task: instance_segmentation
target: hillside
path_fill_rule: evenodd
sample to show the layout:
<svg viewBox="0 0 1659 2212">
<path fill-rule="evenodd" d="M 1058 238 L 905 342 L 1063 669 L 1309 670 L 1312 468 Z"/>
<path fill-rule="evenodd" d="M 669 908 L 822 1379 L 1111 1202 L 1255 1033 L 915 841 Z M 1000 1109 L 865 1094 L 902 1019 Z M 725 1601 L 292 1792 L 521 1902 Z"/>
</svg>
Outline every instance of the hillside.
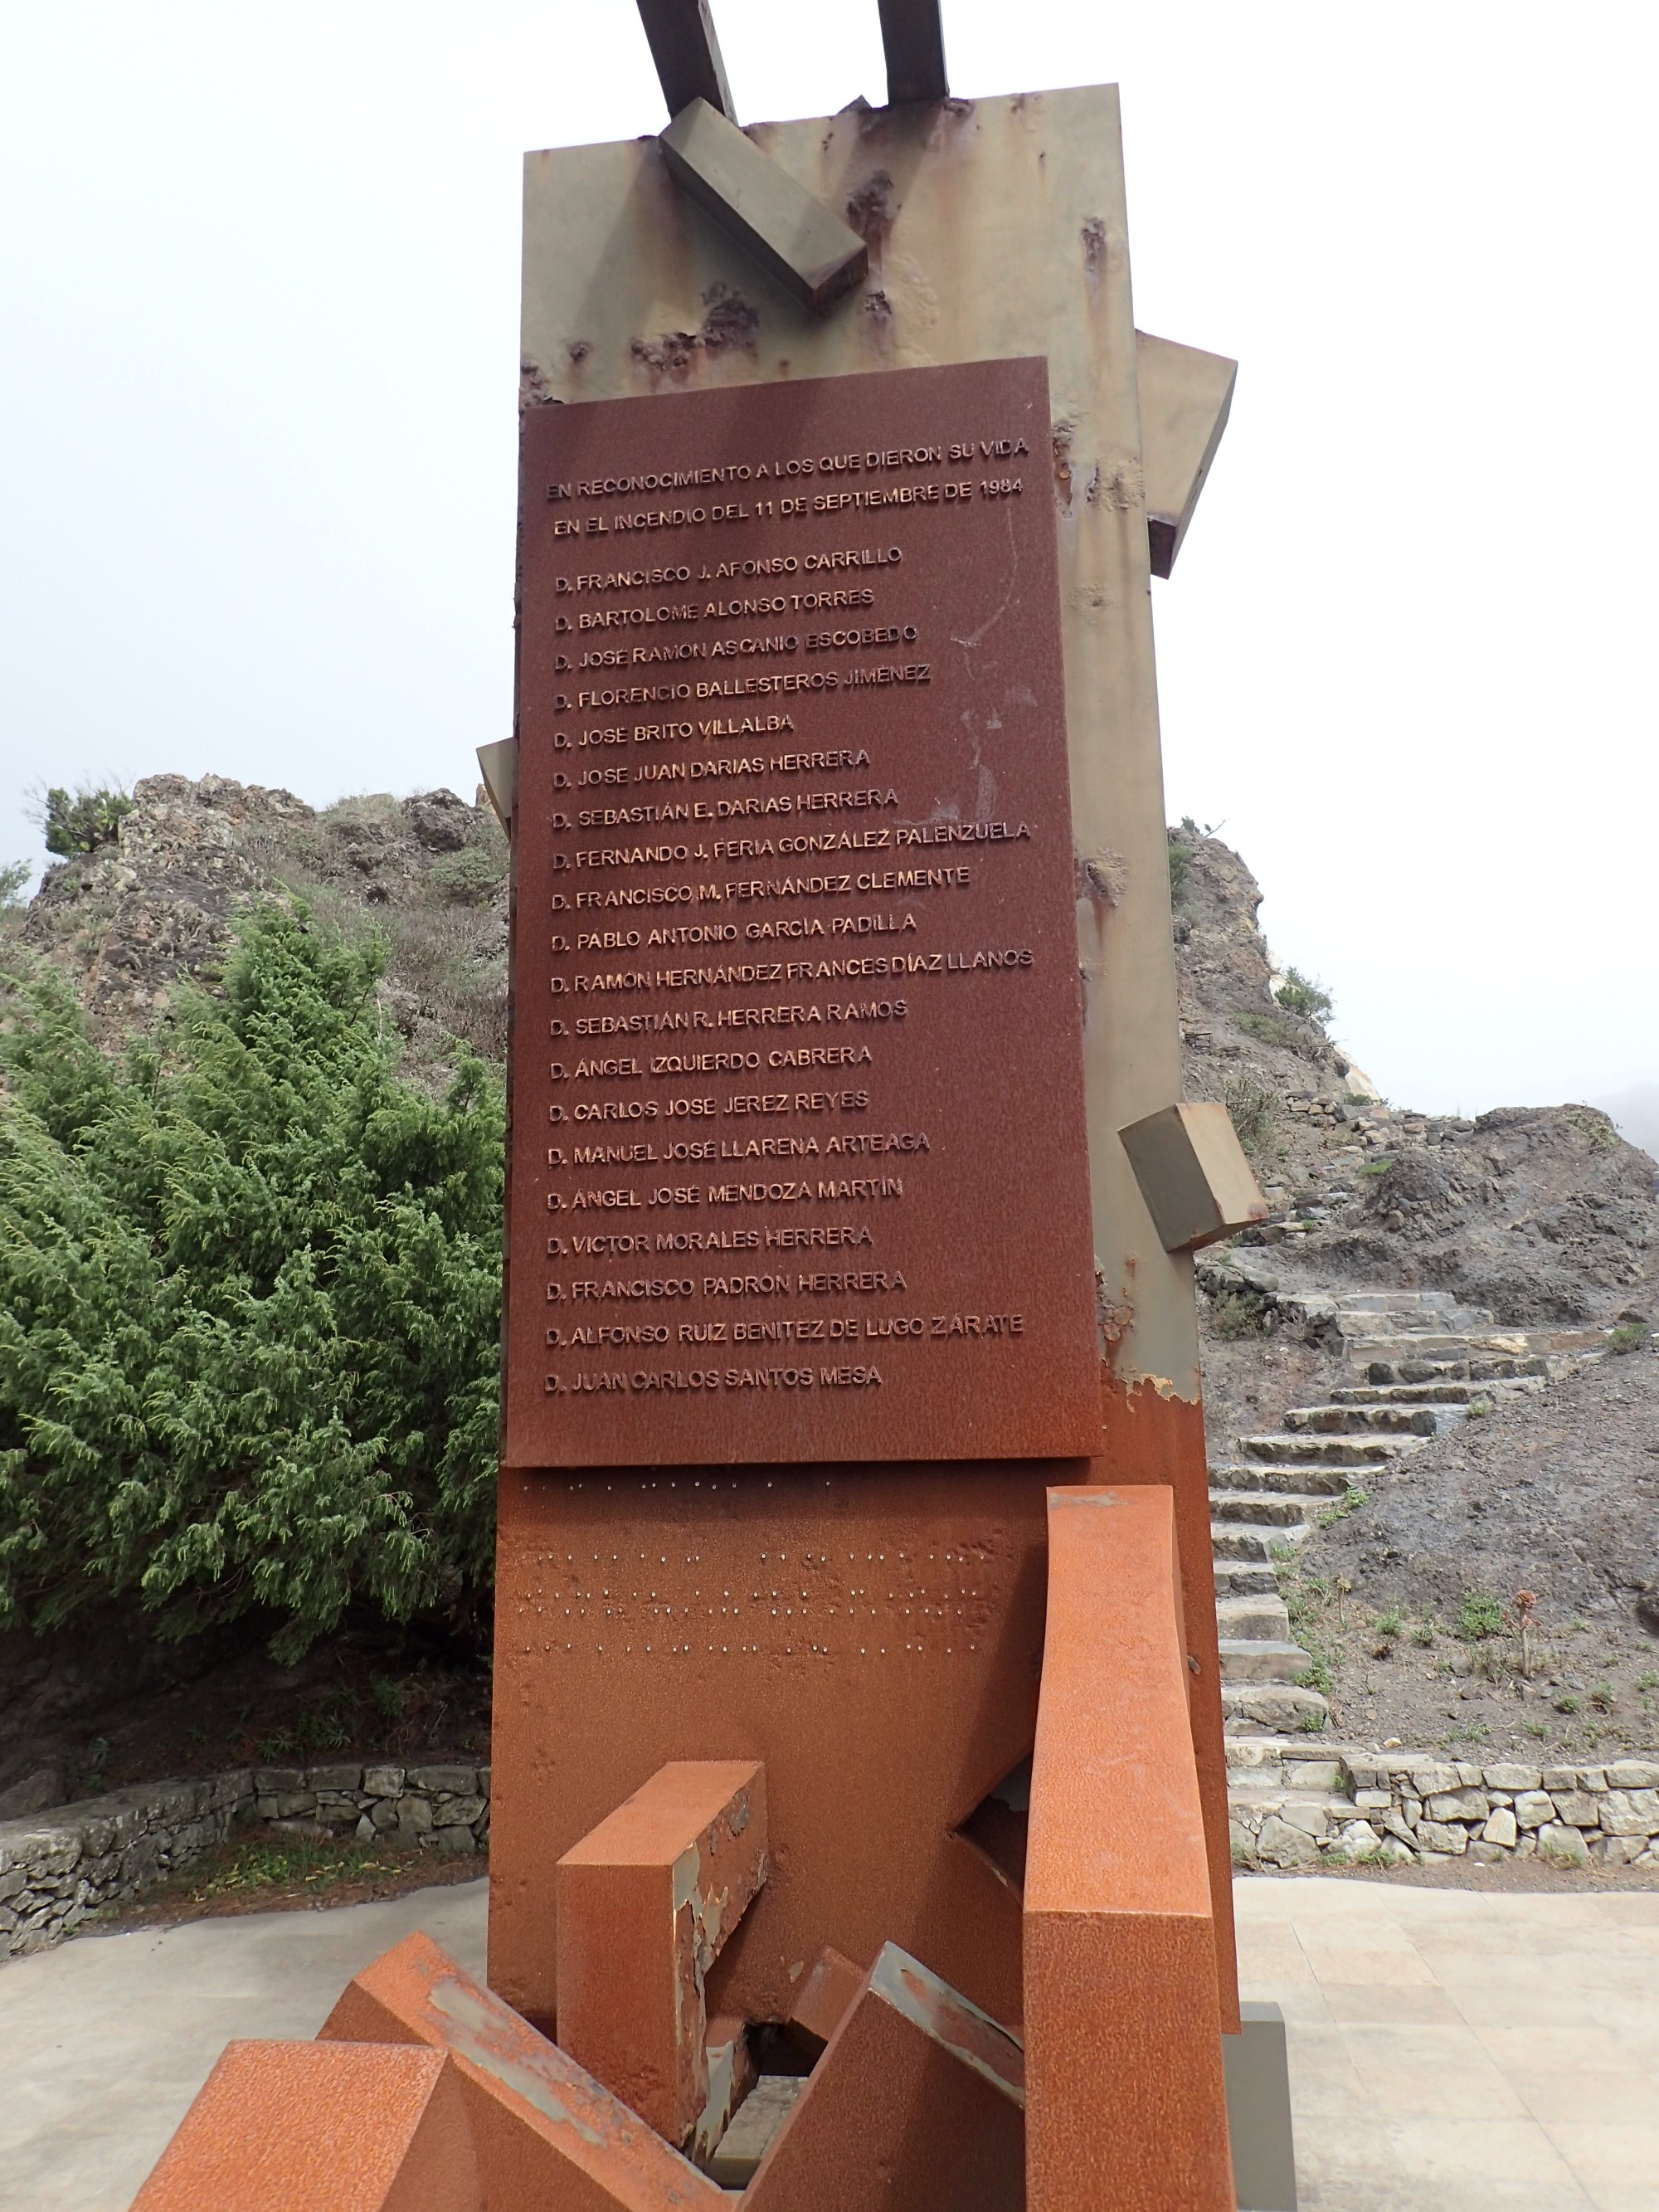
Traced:
<svg viewBox="0 0 1659 2212">
<path fill-rule="evenodd" d="M 1659 1236 L 1654 1164 L 1589 1106 L 1497 1109 L 1470 1121 L 1427 1116 L 1386 1103 L 1329 1032 L 1316 990 L 1276 973 L 1256 920 L 1261 890 L 1237 854 L 1187 823 L 1170 835 L 1187 1095 L 1226 1100 L 1275 1212 L 1200 1270 L 1207 1416 L 1213 1451 L 1340 1380 L 1328 1302 L 1346 1285 L 1446 1291 L 1512 1328 L 1642 1331 L 1652 1315 Z M 376 992 L 409 1080 L 437 1098 L 465 1048 L 500 1061 L 506 1038 L 507 846 L 493 813 L 447 792 L 352 799 L 318 811 L 284 791 L 161 775 L 142 781 L 113 840 L 52 867 L 27 913 L 7 925 L 25 954 L 71 979 L 99 1041 L 112 1048 L 149 1025 L 190 980 L 215 983 L 237 914 L 259 892 L 286 886 L 349 936 L 378 932 L 388 955 Z M 1611 1683 L 1622 1735 L 1659 1736 L 1641 1681 L 1659 1648 L 1658 1362 L 1650 1349 L 1503 1406 L 1491 1420 L 1437 1438 L 1311 1541 L 1300 1571 L 1310 1589 L 1350 1585 L 1353 1633 L 1330 1636 L 1333 1725 L 1382 1737 L 1444 1726 L 1451 1662 L 1387 1664 L 1364 1625 L 1393 1610 L 1425 1622 L 1454 1620 L 1468 1590 L 1536 1590 L 1558 1687 L 1539 1707 L 1556 1740 L 1583 1723 L 1554 1705 Z M 357 1620 L 287 1668 L 243 1635 L 158 1651 L 129 1613 L 48 1638 L 0 1638 L 0 1806 L 15 1786 L 46 1802 L 99 1781 L 210 1766 L 262 1745 L 377 1752 L 390 1735 L 430 1754 L 481 1742 L 488 1678 L 441 1644 Z"/>
</svg>

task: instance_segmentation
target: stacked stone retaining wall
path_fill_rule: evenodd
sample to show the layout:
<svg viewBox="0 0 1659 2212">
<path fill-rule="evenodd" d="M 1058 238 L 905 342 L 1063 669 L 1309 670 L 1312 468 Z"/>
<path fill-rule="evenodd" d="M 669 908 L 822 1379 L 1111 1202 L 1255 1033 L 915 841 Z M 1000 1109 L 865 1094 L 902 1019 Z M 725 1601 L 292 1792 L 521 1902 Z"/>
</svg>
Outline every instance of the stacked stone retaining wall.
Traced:
<svg viewBox="0 0 1659 2212">
<path fill-rule="evenodd" d="M 1285 1868 L 1316 1865 L 1323 1860 L 1440 1864 L 1457 1856 L 1495 1863 L 1538 1856 L 1563 1866 L 1659 1868 L 1659 1759 L 1620 1759 L 1594 1765 L 1531 1765 L 1513 1759 L 1477 1764 L 1415 1753 L 1352 1751 L 1305 1759 L 1283 1759 L 1276 1771 L 1235 1768 L 1231 1809 L 1234 1854 L 1241 1862 Z"/>
<path fill-rule="evenodd" d="M 487 1766 L 384 1764 L 240 1770 L 205 1779 L 167 1782 L 111 1794 L 0 1826 L 0 1957 L 40 1949 L 73 1932 L 93 1911 L 133 1900 L 147 1887 L 185 1869 L 234 1835 L 329 1836 L 460 1854 L 484 1850 L 489 1826 L 490 1771 Z"/>
</svg>

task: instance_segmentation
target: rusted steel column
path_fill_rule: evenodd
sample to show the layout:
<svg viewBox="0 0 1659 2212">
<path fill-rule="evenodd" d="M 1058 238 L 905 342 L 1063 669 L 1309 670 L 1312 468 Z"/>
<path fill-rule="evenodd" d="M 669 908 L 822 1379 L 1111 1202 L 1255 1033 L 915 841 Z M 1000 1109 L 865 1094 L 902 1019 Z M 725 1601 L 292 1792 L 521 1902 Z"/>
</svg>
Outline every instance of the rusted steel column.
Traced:
<svg viewBox="0 0 1659 2212">
<path fill-rule="evenodd" d="M 557 2031 L 560 2045 L 677 2148 L 690 2142 L 709 2098 L 705 1985 L 707 1972 L 768 1875 L 765 1772 L 757 1762 L 670 1763 L 558 1861 Z"/>
<path fill-rule="evenodd" d="M 483 2212 L 484 2200 L 459 2074 L 441 2051 L 397 2045 L 243 2041 L 228 2045 L 135 2201 L 132 2212 Z"/>
<path fill-rule="evenodd" d="M 563 2051 L 543 2037 L 493 1992 L 474 1982 L 424 1935 L 416 1934 L 374 1962 L 350 1983 L 319 2034 L 322 2042 L 423 2044 L 450 2056 L 463 2081 L 488 2208 L 556 2205 L 567 2212 L 711 2212 L 726 2201 L 722 2191 Z M 331 2212 L 332 2199 L 309 2200 L 304 2212 Z"/>
<path fill-rule="evenodd" d="M 1188 1746 L 1187 1660 L 1170 1492 L 1152 1488 L 1051 1490 L 1048 1621 L 1033 1774 L 1024 1908 L 1029 2206 L 1042 2212 L 1232 2212 L 1234 2203 L 1217 1998 L 1216 1949 L 1202 1805 Z"/>
<path fill-rule="evenodd" d="M 917 1961 L 888 1943 L 835 2030 L 796 2104 L 744 2194 L 748 2212 L 1019 2212 L 1024 2203 L 1024 2057 L 1018 2040 Z"/>
</svg>

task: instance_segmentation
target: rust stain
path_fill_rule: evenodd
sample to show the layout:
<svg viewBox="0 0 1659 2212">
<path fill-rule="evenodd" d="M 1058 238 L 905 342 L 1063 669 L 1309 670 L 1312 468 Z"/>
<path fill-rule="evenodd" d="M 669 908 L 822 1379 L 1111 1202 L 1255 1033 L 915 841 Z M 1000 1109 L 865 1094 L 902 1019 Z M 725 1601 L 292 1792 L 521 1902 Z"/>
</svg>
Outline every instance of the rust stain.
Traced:
<svg viewBox="0 0 1659 2212">
<path fill-rule="evenodd" d="M 848 224 L 863 239 L 872 258 L 878 257 L 891 231 L 897 213 L 893 180 L 887 170 L 878 168 L 849 196 L 845 208 Z"/>
<path fill-rule="evenodd" d="M 714 355 L 734 347 L 754 352 L 760 323 L 760 313 L 735 288 L 717 281 L 702 294 L 706 313 L 697 331 L 666 331 L 651 338 L 637 337 L 630 342 L 630 356 L 658 379 L 687 380 L 701 356 Z"/>
<path fill-rule="evenodd" d="M 1107 258 L 1107 233 L 1104 220 L 1097 216 L 1090 216 L 1082 223 L 1081 231 L 1085 272 L 1092 279 L 1097 279 L 1105 267 Z"/>
<path fill-rule="evenodd" d="M 1061 419 L 1054 422 L 1051 434 L 1054 475 L 1060 505 L 1064 512 L 1068 514 L 1072 512 L 1073 474 L 1071 458 L 1074 426 L 1068 421 Z"/>
</svg>

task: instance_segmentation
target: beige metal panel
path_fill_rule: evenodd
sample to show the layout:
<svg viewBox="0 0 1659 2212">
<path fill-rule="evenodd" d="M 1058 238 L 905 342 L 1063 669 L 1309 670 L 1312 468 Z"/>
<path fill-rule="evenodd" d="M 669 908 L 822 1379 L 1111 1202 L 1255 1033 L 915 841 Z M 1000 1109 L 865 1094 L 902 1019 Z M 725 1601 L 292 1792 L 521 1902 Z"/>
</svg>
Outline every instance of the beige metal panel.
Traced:
<svg viewBox="0 0 1659 2212">
<path fill-rule="evenodd" d="M 1269 1210 L 1241 1146 L 1224 1104 L 1182 1102 L 1123 1128 L 1121 1136 L 1166 1249 L 1192 1251 L 1267 1218 Z"/>
<path fill-rule="evenodd" d="M 1237 362 L 1138 331 L 1139 380 L 1152 567 L 1156 575 L 1170 576 L 1228 420 L 1237 375 Z"/>
<path fill-rule="evenodd" d="M 1116 88 L 1105 86 L 753 127 L 755 142 L 867 240 L 869 282 L 819 319 L 793 301 L 673 186 L 654 139 L 530 155 L 526 166 L 523 349 L 526 397 L 562 401 L 1046 353 L 1054 412 L 1054 452 L 1027 465 L 1033 489 L 1042 471 L 1056 508 L 1062 596 L 1094 1226 L 1107 1335 L 1116 1374 L 1128 1382 L 1152 1376 L 1188 1401 L 1199 1391 L 1190 1259 L 1164 1253 L 1116 1132 L 1180 1097 L 1181 1085 L 1137 383 Z"/>
</svg>

